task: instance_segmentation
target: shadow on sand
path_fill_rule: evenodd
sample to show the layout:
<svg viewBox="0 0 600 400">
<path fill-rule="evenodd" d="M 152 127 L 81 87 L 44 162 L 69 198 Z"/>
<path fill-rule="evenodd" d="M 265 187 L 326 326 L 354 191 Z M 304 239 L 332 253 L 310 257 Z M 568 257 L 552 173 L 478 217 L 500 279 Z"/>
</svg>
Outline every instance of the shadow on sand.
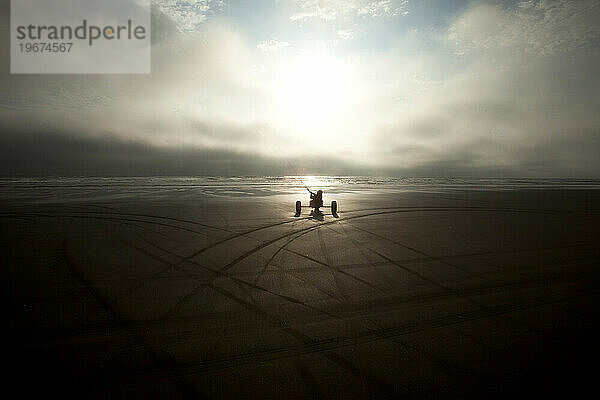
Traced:
<svg viewBox="0 0 600 400">
<path fill-rule="evenodd" d="M 315 219 L 320 221 L 324 221 L 324 215 L 320 210 L 316 209 L 315 209 L 311 211 L 309 215 L 312 219 Z"/>
</svg>

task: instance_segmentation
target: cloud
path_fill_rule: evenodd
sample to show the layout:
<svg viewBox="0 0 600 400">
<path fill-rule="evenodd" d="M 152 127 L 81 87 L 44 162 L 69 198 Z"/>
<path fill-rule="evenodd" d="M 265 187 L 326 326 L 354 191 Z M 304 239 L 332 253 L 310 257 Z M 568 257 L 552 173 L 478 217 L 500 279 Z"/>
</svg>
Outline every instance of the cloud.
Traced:
<svg viewBox="0 0 600 400">
<path fill-rule="evenodd" d="M 156 7 L 174 20 L 180 30 L 184 32 L 195 31 L 209 18 L 214 15 L 223 8 L 225 4 L 223 0 L 162 0 L 153 2 L 154 7 Z"/>
<path fill-rule="evenodd" d="M 271 133 L 267 125 L 255 120 L 252 113 L 243 106 L 234 115 L 229 109 L 237 103 L 245 106 L 258 98 L 257 91 L 248 80 L 248 68 L 253 64 L 248 47 L 239 33 L 224 21 L 206 21 L 202 32 L 181 33 L 171 18 L 158 10 L 153 10 L 152 75 L 10 75 L 7 64 L 3 63 L 4 70 L 0 75 L 0 127 L 2 134 L 25 126 L 33 131 L 50 129 L 56 132 L 66 131 L 82 137 L 103 132 L 125 140 L 145 142 L 152 145 L 205 145 L 211 148 L 240 147 L 245 143 L 247 152 L 260 151 L 261 134 L 255 131 L 253 140 L 242 141 L 228 133 L 248 129 L 261 129 L 266 137 Z M 7 32 L 0 37 L 2 51 L 9 51 L 9 37 Z M 206 131 L 198 128 L 200 122 L 214 132 L 222 131 L 222 135 L 207 136 Z M 10 14 L 5 10 L 0 16 L 7 27 Z"/>
<path fill-rule="evenodd" d="M 374 18 L 381 17 L 391 17 L 399 15 L 405 15 L 408 13 L 407 8 L 408 0 L 295 0 L 300 10 L 289 17 L 293 21 L 300 21 L 314 19 L 319 19 L 327 21 L 365 16 Z"/>
<path fill-rule="evenodd" d="M 7 62 L 0 74 L 0 137 L 3 151 L 2 174 L 62 174 L 176 174 L 287 174 L 285 158 L 304 167 L 307 173 L 387 174 L 421 176 L 600 176 L 600 117 L 599 42 L 597 34 L 598 7 L 595 2 L 537 1 L 502 7 L 474 2 L 437 29 L 396 32 L 389 38 L 390 46 L 355 50 L 350 40 L 334 49 L 308 49 L 294 36 L 294 47 L 274 38 L 257 44 L 237 22 L 216 17 L 203 20 L 201 32 L 183 32 L 174 18 L 156 8 L 152 12 L 152 75 L 9 75 Z M 369 1 L 328 2 L 306 2 L 305 12 L 321 11 L 336 18 L 361 18 L 372 21 L 376 12 L 358 15 Z M 2 7 L 0 46 L 8 61 L 8 7 Z M 350 37 L 353 32 L 347 24 L 334 24 L 333 34 Z M 310 111 L 326 97 L 320 112 L 326 124 L 311 119 Z M 292 81 L 290 94 L 280 90 Z M 291 25 L 286 12 L 283 25 Z M 330 88 L 340 88 L 341 96 Z"/>
<path fill-rule="evenodd" d="M 347 40 L 346 39 L 353 39 L 356 33 L 353 29 L 342 29 L 337 31 L 338 35 L 341 39 Z"/>
<path fill-rule="evenodd" d="M 0 176 L 191 176 L 196 175 L 205 176 L 276 175 L 315 174 L 322 172 L 334 175 L 339 174 L 356 174 L 360 170 L 348 162 L 329 158 L 325 159 L 311 156 L 300 159 L 283 159 L 277 156 L 263 156 L 229 150 L 190 146 L 154 146 L 142 141 L 126 140 L 103 133 L 84 136 L 67 132 L 41 131 L 22 130 L 6 132 L 0 136 Z"/>
<path fill-rule="evenodd" d="M 288 42 L 275 39 L 271 39 L 269 40 L 263 41 L 258 44 L 257 47 L 259 49 L 266 52 L 275 51 L 287 48 L 291 45 Z"/>
<path fill-rule="evenodd" d="M 600 175 L 600 161 L 595 154 L 600 148 L 600 121 L 595 110 L 600 109 L 600 78 L 594 72 L 600 64 L 600 54 L 594 21 L 598 19 L 598 8 L 594 2 L 541 1 L 522 3 L 516 8 L 476 4 L 468 8 L 451 23 L 440 42 L 449 45 L 449 50 L 459 55 L 455 61 L 461 68 L 449 68 L 446 76 L 411 100 L 410 107 L 397 110 L 395 120 L 377 134 L 379 146 L 386 145 L 387 153 L 379 158 L 381 164 L 436 171 L 442 167 L 471 175 L 488 174 L 501 174 L 533 176 L 596 176 Z"/>
<path fill-rule="evenodd" d="M 519 3 L 516 9 L 505 8 L 499 5 L 480 4 L 471 8 L 456 20 L 449 29 L 448 40 L 454 44 L 459 54 L 484 50 L 497 51 L 502 50 L 514 53 L 525 53 L 539 56 L 552 55 L 595 47 L 600 39 L 600 27 L 597 23 L 600 17 L 600 3 L 592 1 L 572 1 L 530 0 Z"/>
</svg>

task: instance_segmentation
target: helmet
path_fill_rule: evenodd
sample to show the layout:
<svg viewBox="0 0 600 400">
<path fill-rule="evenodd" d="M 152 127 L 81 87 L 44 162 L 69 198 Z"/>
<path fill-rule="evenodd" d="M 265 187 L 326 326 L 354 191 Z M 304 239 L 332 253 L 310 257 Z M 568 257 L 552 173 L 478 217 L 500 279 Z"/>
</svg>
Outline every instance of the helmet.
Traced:
<svg viewBox="0 0 600 400">
<path fill-rule="evenodd" d="M 322 190 L 318 190 L 317 194 L 322 194 Z"/>
</svg>

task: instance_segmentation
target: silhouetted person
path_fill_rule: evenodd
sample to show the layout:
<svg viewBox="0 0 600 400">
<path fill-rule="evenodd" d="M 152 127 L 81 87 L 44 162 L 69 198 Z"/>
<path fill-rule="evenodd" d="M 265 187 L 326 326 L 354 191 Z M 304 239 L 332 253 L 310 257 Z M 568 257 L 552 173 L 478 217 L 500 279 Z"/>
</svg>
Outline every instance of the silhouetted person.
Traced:
<svg viewBox="0 0 600 400">
<path fill-rule="evenodd" d="M 322 191 L 323 190 L 318 190 L 317 193 L 314 193 L 307 188 L 307 190 L 310 192 L 310 196 L 311 200 L 309 204 L 311 208 L 312 207 L 319 211 L 319 207 L 323 206 Z"/>
</svg>

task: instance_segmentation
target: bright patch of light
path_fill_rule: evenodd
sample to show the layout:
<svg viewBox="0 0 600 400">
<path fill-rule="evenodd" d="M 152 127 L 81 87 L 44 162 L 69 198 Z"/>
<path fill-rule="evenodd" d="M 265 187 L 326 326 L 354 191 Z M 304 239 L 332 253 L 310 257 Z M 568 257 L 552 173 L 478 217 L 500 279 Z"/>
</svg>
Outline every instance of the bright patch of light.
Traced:
<svg viewBox="0 0 600 400">
<path fill-rule="evenodd" d="M 344 110 L 349 105 L 354 93 L 350 67 L 339 60 L 328 55 L 323 51 L 314 51 L 301 54 L 282 66 L 278 79 L 276 90 L 277 107 L 282 116 L 292 123 L 303 127 L 316 128 L 329 128 L 341 117 Z"/>
<path fill-rule="evenodd" d="M 312 190 L 315 191 L 320 189 L 321 190 L 331 187 L 334 182 L 330 177 L 312 176 L 302 176 L 304 177 L 299 177 L 301 181 L 307 187 Z"/>
</svg>

